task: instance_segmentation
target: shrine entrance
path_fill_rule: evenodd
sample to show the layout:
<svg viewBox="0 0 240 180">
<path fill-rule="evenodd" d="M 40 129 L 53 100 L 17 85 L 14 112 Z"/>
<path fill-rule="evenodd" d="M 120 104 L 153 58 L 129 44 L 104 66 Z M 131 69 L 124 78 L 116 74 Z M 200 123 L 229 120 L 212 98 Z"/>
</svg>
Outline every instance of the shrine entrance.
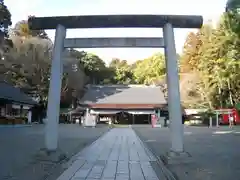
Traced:
<svg viewBox="0 0 240 180">
<path fill-rule="evenodd" d="M 164 48 L 165 54 L 167 74 L 168 94 L 168 108 L 170 121 L 171 137 L 171 151 L 174 152 L 180 153 L 184 151 L 183 144 L 183 134 L 182 113 L 180 101 L 178 70 L 178 66 L 174 35 L 174 28 L 199 28 L 202 26 L 203 20 L 202 16 L 174 15 L 98 15 L 88 16 L 74 16 L 52 17 L 30 17 L 28 21 L 31 30 L 56 29 L 54 45 L 50 84 L 49 88 L 48 101 L 47 118 L 45 140 L 46 149 L 50 151 L 56 151 L 58 144 L 58 130 L 60 95 L 62 79 L 62 60 L 64 48 L 89 48 L 128 47 L 155 48 L 157 47 Z M 163 38 L 148 38 L 144 37 L 122 38 L 76 38 L 66 39 L 66 30 L 69 28 L 163 28 Z"/>
</svg>

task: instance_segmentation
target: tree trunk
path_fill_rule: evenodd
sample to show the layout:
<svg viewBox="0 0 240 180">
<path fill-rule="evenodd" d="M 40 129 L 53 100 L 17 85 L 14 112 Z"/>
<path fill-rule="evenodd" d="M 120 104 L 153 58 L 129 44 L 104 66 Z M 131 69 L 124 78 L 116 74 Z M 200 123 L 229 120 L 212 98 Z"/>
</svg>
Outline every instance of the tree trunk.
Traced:
<svg viewBox="0 0 240 180">
<path fill-rule="evenodd" d="M 230 82 L 229 78 L 227 81 L 229 93 L 229 99 L 232 106 L 234 105 L 232 94 Z"/>
</svg>

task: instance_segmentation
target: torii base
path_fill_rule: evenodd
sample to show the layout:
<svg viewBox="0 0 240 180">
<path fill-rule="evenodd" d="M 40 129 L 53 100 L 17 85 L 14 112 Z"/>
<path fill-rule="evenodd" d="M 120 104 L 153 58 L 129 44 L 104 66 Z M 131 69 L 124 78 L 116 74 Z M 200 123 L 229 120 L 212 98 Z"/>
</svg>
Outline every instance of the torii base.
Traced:
<svg viewBox="0 0 240 180">
<path fill-rule="evenodd" d="M 164 163 L 164 164 L 169 165 L 169 164 L 172 165 L 182 164 L 185 163 L 183 164 L 187 163 L 191 163 L 192 161 L 191 155 L 187 152 L 180 152 L 180 153 L 178 152 L 170 151 L 165 154 L 167 155 L 163 155 L 162 158 L 161 158 Z"/>
<path fill-rule="evenodd" d="M 43 148 L 44 149 L 40 149 L 35 156 L 36 159 L 40 161 L 46 161 L 56 163 L 60 162 L 66 159 L 67 157 L 67 155 L 62 151 L 58 149 L 59 150 L 53 151 L 48 151 L 47 149 Z"/>
</svg>

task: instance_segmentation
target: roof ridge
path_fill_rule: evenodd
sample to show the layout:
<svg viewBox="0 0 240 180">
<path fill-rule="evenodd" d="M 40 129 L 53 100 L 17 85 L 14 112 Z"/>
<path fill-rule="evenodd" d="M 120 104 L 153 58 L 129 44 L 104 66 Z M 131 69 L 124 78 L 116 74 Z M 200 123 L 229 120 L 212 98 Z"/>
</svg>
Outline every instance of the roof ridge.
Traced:
<svg viewBox="0 0 240 180">
<path fill-rule="evenodd" d="M 10 101 L 20 102 L 26 104 L 35 104 L 36 102 L 29 96 L 25 93 L 24 93 L 20 87 L 17 87 L 10 83 L 6 81 L 2 80 L 0 80 L 0 98 L 5 99 L 12 100 Z"/>
<path fill-rule="evenodd" d="M 163 92 L 159 86 L 143 85 L 92 85 L 92 88 L 90 85 L 89 87 L 85 94 L 81 99 L 81 103 L 84 104 L 98 103 L 102 104 L 106 103 L 107 104 L 134 104 L 132 103 L 141 104 L 166 104 L 166 99 L 164 96 Z"/>
</svg>

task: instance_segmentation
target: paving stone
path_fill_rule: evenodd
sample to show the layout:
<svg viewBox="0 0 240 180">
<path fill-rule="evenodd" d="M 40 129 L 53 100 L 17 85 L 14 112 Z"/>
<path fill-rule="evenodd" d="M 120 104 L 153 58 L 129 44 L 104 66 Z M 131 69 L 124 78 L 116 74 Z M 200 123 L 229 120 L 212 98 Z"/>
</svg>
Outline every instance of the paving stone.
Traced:
<svg viewBox="0 0 240 180">
<path fill-rule="evenodd" d="M 70 166 L 71 167 L 67 169 L 57 180 L 64 180 L 69 179 L 74 175 L 76 171 L 82 167 L 84 165 L 85 161 L 81 160 L 77 160 Z"/>
<path fill-rule="evenodd" d="M 129 174 L 129 165 L 128 161 L 118 161 L 117 169 L 117 173 L 120 174 Z"/>
<path fill-rule="evenodd" d="M 95 143 L 87 148 L 83 153 L 79 153 L 77 159 L 86 162 L 71 176 L 73 176 L 71 180 L 110 180 L 159 180 L 151 165 L 150 160 L 152 160 L 154 156 L 145 148 L 143 144 L 131 128 L 120 128 L 118 129 L 113 129 L 103 136 Z M 64 175 L 67 171 L 62 174 Z"/>
<path fill-rule="evenodd" d="M 94 165 L 92 162 L 88 162 L 84 164 L 74 175 L 75 178 L 87 178 L 87 177 Z"/>
<path fill-rule="evenodd" d="M 116 175 L 117 161 L 108 161 L 106 166 L 104 170 L 102 178 L 108 179 L 115 178 Z"/>
<path fill-rule="evenodd" d="M 157 179 L 157 176 L 152 167 L 150 163 L 149 164 L 147 163 L 141 163 L 141 168 L 143 172 L 145 178 L 152 179 L 150 178 L 155 179 L 153 178 Z"/>
<path fill-rule="evenodd" d="M 88 176 L 87 177 L 89 178 L 100 179 L 102 175 L 104 167 L 106 166 L 106 163 L 103 161 L 97 161 L 96 163 L 91 170 Z"/>
<path fill-rule="evenodd" d="M 130 178 L 129 174 L 116 174 L 116 180 L 129 180 Z"/>
</svg>

